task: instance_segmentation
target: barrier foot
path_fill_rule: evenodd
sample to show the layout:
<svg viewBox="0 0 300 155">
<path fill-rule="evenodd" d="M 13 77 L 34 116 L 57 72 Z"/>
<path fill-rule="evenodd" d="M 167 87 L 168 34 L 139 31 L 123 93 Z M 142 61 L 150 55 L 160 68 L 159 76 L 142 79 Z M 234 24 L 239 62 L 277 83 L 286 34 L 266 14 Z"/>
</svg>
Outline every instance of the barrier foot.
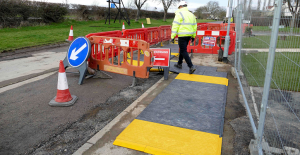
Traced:
<svg viewBox="0 0 300 155">
<path fill-rule="evenodd" d="M 228 63 L 229 61 L 227 57 L 223 57 L 223 60 L 221 60 L 225 63 Z"/>
<path fill-rule="evenodd" d="M 162 67 L 164 72 L 164 80 L 168 80 L 169 71 L 169 67 Z"/>
<path fill-rule="evenodd" d="M 96 72 L 95 75 L 94 77 L 93 75 L 93 78 L 97 78 L 106 79 L 110 79 L 114 78 L 110 75 L 100 70 Z"/>
<path fill-rule="evenodd" d="M 129 87 L 133 87 L 136 86 L 136 82 L 137 78 L 135 76 L 135 70 L 133 73 L 133 81 L 131 86 Z"/>
</svg>

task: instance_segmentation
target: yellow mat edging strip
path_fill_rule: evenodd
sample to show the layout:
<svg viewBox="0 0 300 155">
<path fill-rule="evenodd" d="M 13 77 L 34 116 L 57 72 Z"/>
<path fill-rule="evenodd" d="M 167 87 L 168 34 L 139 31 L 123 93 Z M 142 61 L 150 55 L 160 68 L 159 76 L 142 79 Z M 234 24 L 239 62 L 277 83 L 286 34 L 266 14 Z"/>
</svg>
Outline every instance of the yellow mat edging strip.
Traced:
<svg viewBox="0 0 300 155">
<path fill-rule="evenodd" d="M 164 155 L 168 154 L 177 155 L 198 155 L 202 154 L 209 155 L 221 155 L 222 137 L 219 137 L 219 135 L 210 133 L 182 128 L 168 125 L 151 122 L 137 119 L 135 119 L 128 127 L 124 129 L 122 133 L 117 137 L 113 144 L 116 145 L 136 150 L 142 151 L 146 153 L 158 155 Z"/>
<path fill-rule="evenodd" d="M 180 54 L 178 53 L 171 53 L 171 55 L 178 56 Z"/>
<path fill-rule="evenodd" d="M 143 152 L 145 151 L 146 145 L 142 145 L 140 144 L 127 141 L 119 139 L 116 139 L 113 144 L 114 145 L 115 145 L 128 148 Z"/>
<path fill-rule="evenodd" d="M 228 79 L 226 78 L 220 77 L 208 76 L 204 75 L 188 74 L 184 73 L 180 73 L 175 79 L 180 80 L 192 81 L 197 82 L 209 83 L 216 84 L 224 85 L 228 86 Z"/>
</svg>

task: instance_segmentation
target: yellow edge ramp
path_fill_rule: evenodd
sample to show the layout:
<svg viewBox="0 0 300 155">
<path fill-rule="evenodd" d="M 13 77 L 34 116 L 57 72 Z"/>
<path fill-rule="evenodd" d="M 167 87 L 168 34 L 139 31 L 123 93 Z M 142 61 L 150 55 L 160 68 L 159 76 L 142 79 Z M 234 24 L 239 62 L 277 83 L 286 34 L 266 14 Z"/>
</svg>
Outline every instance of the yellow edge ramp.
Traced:
<svg viewBox="0 0 300 155">
<path fill-rule="evenodd" d="M 219 135 L 193 130 L 172 126 L 157 123 L 136 119 L 115 139 L 114 145 L 116 145 L 132 149 L 141 151 L 146 153 L 158 155 L 203 155 L 220 155 L 221 153 L 222 139 Z"/>
<path fill-rule="evenodd" d="M 146 147 L 146 145 L 143 145 L 131 142 L 118 139 L 116 139 L 113 144 L 114 145 L 115 145 L 128 148 L 133 149 L 135 150 L 144 152 Z"/>
<path fill-rule="evenodd" d="M 198 82 L 208 83 L 224 85 L 228 86 L 228 79 L 226 78 L 220 77 L 208 76 L 204 75 L 188 74 L 184 73 L 180 73 L 175 79 L 182 80 Z"/>
<path fill-rule="evenodd" d="M 177 57 L 179 54 L 180 53 L 171 53 L 171 55 L 173 55 Z"/>
</svg>

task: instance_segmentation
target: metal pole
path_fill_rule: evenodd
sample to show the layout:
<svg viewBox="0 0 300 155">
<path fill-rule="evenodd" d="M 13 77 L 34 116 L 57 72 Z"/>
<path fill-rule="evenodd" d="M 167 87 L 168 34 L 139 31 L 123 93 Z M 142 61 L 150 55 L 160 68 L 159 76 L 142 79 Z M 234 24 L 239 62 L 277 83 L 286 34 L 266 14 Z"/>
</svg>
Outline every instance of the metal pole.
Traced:
<svg viewBox="0 0 300 155">
<path fill-rule="evenodd" d="M 225 39 L 225 44 L 223 56 L 223 62 L 227 63 L 228 61 L 228 57 L 227 59 L 228 55 L 229 43 L 230 39 L 229 34 L 230 26 L 232 15 L 232 6 L 233 0 L 230 0 L 229 15 L 228 21 L 227 32 Z"/>
<path fill-rule="evenodd" d="M 121 22 L 121 10 L 122 12 L 121 6 L 121 2 L 119 0 L 119 10 L 120 8 L 119 17 L 119 25 Z"/>
<path fill-rule="evenodd" d="M 238 22 L 239 24 L 239 7 L 238 4 L 235 10 L 235 20 L 237 33 L 235 33 L 239 36 L 240 31 L 239 33 L 239 27 Z M 235 71 L 237 68 L 237 49 L 239 48 L 237 48 L 239 41 L 239 37 L 236 37 L 235 53 L 235 58 L 234 65 Z M 237 74 L 236 76 L 238 76 Z"/>
<path fill-rule="evenodd" d="M 239 7 L 239 16 L 240 14 L 239 18 L 240 17 L 238 22 L 239 22 L 240 29 L 240 33 L 238 34 L 239 36 L 239 46 L 238 44 L 239 48 L 239 52 L 238 65 L 238 72 L 240 75 L 241 69 L 241 52 L 242 42 L 243 26 L 242 27 L 243 21 L 242 23 L 243 19 L 243 15 L 242 6 L 242 2 Z"/>
<path fill-rule="evenodd" d="M 263 92 L 263 96 L 261 104 L 261 108 L 259 121 L 258 132 L 257 144 L 258 146 L 258 151 L 260 155 L 263 155 L 262 146 L 262 140 L 264 131 L 264 127 L 266 112 L 267 107 L 268 103 L 269 92 L 271 81 L 273 69 L 274 61 L 275 57 L 275 53 L 277 42 L 279 26 L 282 4 L 282 0 L 275 0 L 275 7 L 273 20 L 273 24 L 271 37 L 269 51 L 267 64 L 267 68 L 265 78 L 264 88 Z"/>
<path fill-rule="evenodd" d="M 110 10 L 111 0 L 109 0 L 109 26 L 110 24 L 110 16 L 111 18 L 110 14 Z"/>
</svg>

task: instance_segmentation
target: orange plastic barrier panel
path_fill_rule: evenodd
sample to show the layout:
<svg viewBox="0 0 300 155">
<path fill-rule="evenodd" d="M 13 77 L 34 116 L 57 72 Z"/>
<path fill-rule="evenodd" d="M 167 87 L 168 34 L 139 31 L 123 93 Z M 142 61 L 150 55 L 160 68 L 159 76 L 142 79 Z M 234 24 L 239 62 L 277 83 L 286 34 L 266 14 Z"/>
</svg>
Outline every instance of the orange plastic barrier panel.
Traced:
<svg viewBox="0 0 300 155">
<path fill-rule="evenodd" d="M 153 56 L 153 51 L 149 49 L 150 44 L 145 41 L 133 39 L 121 38 L 112 37 L 98 36 L 92 36 L 88 38 L 90 40 L 92 48 L 92 53 L 90 57 L 89 66 L 93 69 L 101 70 L 115 73 L 120 74 L 131 76 L 135 75 L 135 77 L 142 78 L 148 78 L 150 69 L 153 67 L 153 62 L 151 61 Z M 111 59 L 109 59 L 109 49 L 117 49 L 116 58 L 113 52 Z M 137 58 L 134 62 L 133 57 L 134 49 L 139 50 L 135 53 L 137 54 Z M 127 54 L 130 52 L 131 56 L 130 60 L 127 58 Z M 143 62 L 141 62 L 141 57 L 144 57 Z M 143 50 L 144 54 L 141 54 L 140 50 Z"/>
<path fill-rule="evenodd" d="M 120 37 L 121 39 L 122 35 L 122 31 L 117 30 L 115 31 L 102 32 L 96 33 L 91 33 L 87 35 L 86 34 L 86 38 L 88 38 L 92 36 L 100 36 L 115 37 Z M 111 55 L 117 56 L 118 53 L 116 52 L 118 52 L 116 48 L 114 49 L 109 49 L 109 53 L 108 55 L 110 59 L 113 56 Z M 92 53 L 93 56 L 96 57 L 100 57 L 100 53 L 96 53 L 98 54 L 96 55 Z M 104 61 L 105 55 L 102 58 Z"/>
<path fill-rule="evenodd" d="M 160 34 L 159 35 L 161 43 L 163 41 L 169 41 L 171 38 L 171 26 L 169 25 L 163 25 L 165 26 L 160 26 L 159 28 Z"/>
<path fill-rule="evenodd" d="M 222 45 L 224 45 L 225 41 L 225 37 L 227 33 L 227 31 L 223 30 L 219 31 L 203 30 L 198 30 L 197 33 L 194 44 L 193 46 L 190 42 L 187 48 L 187 51 L 190 52 L 193 50 L 193 53 L 199 53 L 214 54 L 218 54 L 218 50 L 220 49 L 219 44 L 221 44 L 221 48 L 224 50 L 224 48 Z M 230 41 L 228 53 L 230 56 L 235 49 L 235 42 L 236 34 L 234 31 L 230 31 L 229 33 L 230 39 Z M 211 37 L 209 41 L 210 41 L 211 45 L 205 45 L 204 43 L 204 39 L 208 39 L 206 38 Z"/>
</svg>

